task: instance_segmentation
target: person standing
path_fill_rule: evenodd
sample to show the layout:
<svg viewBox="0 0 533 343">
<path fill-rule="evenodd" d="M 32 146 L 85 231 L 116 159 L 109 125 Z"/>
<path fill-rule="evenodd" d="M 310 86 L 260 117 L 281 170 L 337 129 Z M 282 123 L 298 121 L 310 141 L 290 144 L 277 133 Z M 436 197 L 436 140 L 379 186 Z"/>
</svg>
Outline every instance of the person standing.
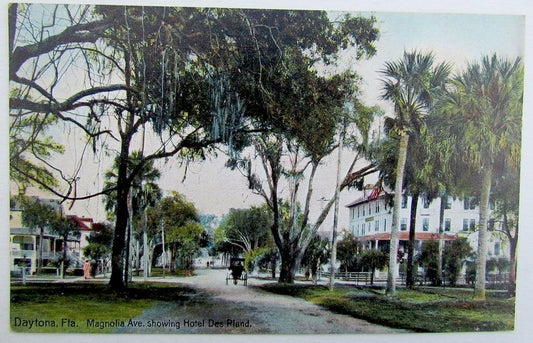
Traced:
<svg viewBox="0 0 533 343">
<path fill-rule="evenodd" d="M 83 271 L 84 277 L 85 279 L 89 279 L 91 276 L 91 264 L 89 260 L 90 259 L 86 259 L 83 267 Z"/>
</svg>

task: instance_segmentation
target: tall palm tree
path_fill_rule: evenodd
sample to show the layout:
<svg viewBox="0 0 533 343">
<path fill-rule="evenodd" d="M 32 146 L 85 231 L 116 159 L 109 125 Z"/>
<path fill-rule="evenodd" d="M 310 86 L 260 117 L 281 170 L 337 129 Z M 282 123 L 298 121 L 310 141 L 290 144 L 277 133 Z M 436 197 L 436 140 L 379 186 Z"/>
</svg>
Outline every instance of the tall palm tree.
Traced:
<svg viewBox="0 0 533 343">
<path fill-rule="evenodd" d="M 142 167 L 132 180 L 130 190 L 130 202 L 128 208 L 130 212 L 130 227 L 133 223 L 134 219 L 138 219 L 143 223 L 142 231 L 146 233 L 146 221 L 144 217 L 144 213 L 147 208 L 154 206 L 161 199 L 162 195 L 161 189 L 156 183 L 160 177 L 160 172 L 154 166 L 152 161 L 147 161 Z M 111 169 L 106 172 L 105 177 L 106 178 L 105 185 L 106 188 L 112 188 L 117 183 L 119 162 L 117 157 Z M 142 152 L 136 151 L 131 154 L 128 160 L 127 167 L 128 176 L 140 164 L 143 159 Z M 104 199 L 105 210 L 110 214 L 114 214 L 117 203 L 116 191 L 108 194 Z M 129 233 L 126 238 L 126 254 L 129 259 L 130 235 Z M 128 274 L 128 264 L 125 267 L 125 273 Z M 145 245 L 144 250 L 149 249 Z M 146 242 L 146 239 L 142 241 Z"/>
<path fill-rule="evenodd" d="M 460 123 L 457 127 L 458 153 L 462 161 L 467 167 L 470 179 L 475 178 L 481 181 L 481 185 L 472 185 L 480 191 L 478 238 L 475 296 L 478 299 L 485 299 L 485 282 L 487 243 L 487 228 L 489 213 L 489 200 L 493 181 L 504 165 L 511 165 L 518 169 L 520 157 L 521 125 L 523 90 L 523 68 L 520 57 L 511 62 L 495 55 L 483 57 L 480 63 L 470 63 L 462 74 L 455 77 L 453 83 L 455 87 L 449 92 L 445 109 L 456 123 Z"/>
<path fill-rule="evenodd" d="M 436 101 L 430 114 L 427 119 L 426 123 L 428 129 L 425 133 L 424 147 L 428 154 L 429 159 L 424 164 L 420 174 L 430 175 L 426 180 L 429 184 L 434 197 L 440 198 L 439 215 L 439 240 L 437 262 L 437 283 L 439 286 L 443 282 L 442 275 L 444 245 L 445 223 L 444 213 L 446 208 L 449 196 L 464 195 L 463 190 L 465 189 L 457 181 L 455 171 L 464 169 L 461 162 L 457 161 L 455 152 L 457 144 L 457 140 L 452 133 L 458 122 L 454 122 L 450 123 L 441 109 L 442 100 L 446 98 L 445 91 Z"/>
<path fill-rule="evenodd" d="M 410 136 L 418 134 L 432 102 L 435 92 L 446 84 L 452 66 L 445 62 L 435 65 L 433 53 L 425 53 L 413 52 L 404 52 L 403 58 L 396 62 L 387 62 L 381 72 L 384 77 L 382 99 L 393 101 L 395 114 L 393 121 L 393 129 L 399 138 L 399 146 L 396 173 L 393 218 L 392 222 L 386 294 L 394 295 L 396 291 L 396 275 L 398 240 L 399 213 L 403 188 L 403 180 L 409 140 Z"/>
<path fill-rule="evenodd" d="M 161 191 L 159 187 L 156 183 L 160 178 L 160 174 L 159 170 L 155 168 L 152 161 L 148 161 L 142 168 L 140 172 L 132 179 L 131 192 L 133 217 L 143 212 L 145 206 L 150 206 L 155 204 L 161 197 Z M 118 168 L 118 157 L 113 164 L 112 168 L 105 173 L 105 187 L 113 188 L 117 182 Z M 111 215 L 115 213 L 116 200 L 116 196 L 115 192 L 111 192 L 103 199 L 106 211 Z M 142 152 L 136 151 L 130 155 L 128 163 L 128 175 L 132 172 L 142 160 Z"/>
</svg>

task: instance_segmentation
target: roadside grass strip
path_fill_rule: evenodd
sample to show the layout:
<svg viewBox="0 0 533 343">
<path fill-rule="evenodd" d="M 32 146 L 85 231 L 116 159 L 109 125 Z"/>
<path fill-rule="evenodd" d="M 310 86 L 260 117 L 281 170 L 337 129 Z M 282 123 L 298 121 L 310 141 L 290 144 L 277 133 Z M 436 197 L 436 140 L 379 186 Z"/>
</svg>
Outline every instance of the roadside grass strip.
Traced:
<svg viewBox="0 0 533 343">
<path fill-rule="evenodd" d="M 193 302 L 195 293 L 193 289 L 180 285 L 165 283 L 141 283 L 130 285 L 128 289 L 121 292 L 112 292 L 106 285 L 96 284 L 41 284 L 33 286 L 11 286 L 10 326 L 13 332 L 28 333 L 108 333 L 121 326 L 151 307 L 158 301 Z"/>
<path fill-rule="evenodd" d="M 359 288 L 347 286 L 336 286 L 332 292 L 323 286 L 294 285 L 280 284 L 268 284 L 260 287 L 264 290 L 279 294 L 283 294 L 302 298 L 335 312 L 345 314 L 374 323 L 396 328 L 411 330 L 415 332 L 464 332 L 487 331 L 506 331 L 514 329 L 515 298 L 507 299 L 489 296 L 486 301 L 473 300 L 471 293 L 450 288 L 445 290 L 439 289 L 435 291 L 430 289 L 410 290 L 399 289 L 396 296 L 392 297 L 386 296 L 382 289 Z"/>
</svg>

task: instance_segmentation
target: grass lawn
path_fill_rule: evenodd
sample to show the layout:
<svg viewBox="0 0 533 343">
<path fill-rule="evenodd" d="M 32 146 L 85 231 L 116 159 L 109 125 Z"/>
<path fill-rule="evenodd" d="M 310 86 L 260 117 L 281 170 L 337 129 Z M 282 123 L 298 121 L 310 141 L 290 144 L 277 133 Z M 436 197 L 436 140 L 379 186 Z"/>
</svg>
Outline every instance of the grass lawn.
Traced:
<svg viewBox="0 0 533 343">
<path fill-rule="evenodd" d="M 79 283 L 77 284 L 45 284 L 21 286 L 11 286 L 10 326 L 14 332 L 37 333 L 102 333 L 111 332 L 117 324 L 123 321 L 126 326 L 129 320 L 137 316 L 150 307 L 157 301 L 168 301 L 185 302 L 190 301 L 195 291 L 190 288 L 164 283 L 148 283 L 130 284 L 129 288 L 122 292 L 112 292 L 107 285 L 101 284 Z"/>
<path fill-rule="evenodd" d="M 300 297 L 336 312 L 346 314 L 372 322 L 398 328 L 407 329 L 419 332 L 456 332 L 479 331 L 499 331 L 514 330 L 514 319 L 515 299 L 500 298 L 492 296 L 488 293 L 486 301 L 478 301 L 472 300 L 472 292 L 452 288 L 440 289 L 398 290 L 396 297 L 385 296 L 383 290 L 359 288 L 346 286 L 336 286 L 332 292 L 323 286 L 269 284 L 261 287 L 265 290 L 276 293 Z"/>
</svg>

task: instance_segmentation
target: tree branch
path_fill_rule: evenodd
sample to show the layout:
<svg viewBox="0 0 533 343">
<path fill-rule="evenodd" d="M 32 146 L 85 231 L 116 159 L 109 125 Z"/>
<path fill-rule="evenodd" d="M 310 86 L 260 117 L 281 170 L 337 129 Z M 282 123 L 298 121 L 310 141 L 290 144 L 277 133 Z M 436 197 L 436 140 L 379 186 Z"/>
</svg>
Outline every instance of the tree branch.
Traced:
<svg viewBox="0 0 533 343">
<path fill-rule="evenodd" d="M 39 113 L 58 113 L 64 111 L 72 110 L 82 106 L 87 106 L 88 103 L 75 103 L 78 101 L 86 97 L 96 95 L 101 93 L 105 93 L 124 90 L 130 90 L 127 86 L 120 84 L 106 86 L 94 87 L 80 91 L 69 98 L 62 102 L 56 102 L 52 103 L 48 102 L 34 102 L 28 99 L 10 98 L 10 109 L 24 109 Z M 93 100 L 92 104 L 99 101 L 97 100 Z"/>
<path fill-rule="evenodd" d="M 11 51 L 10 62 L 10 78 L 13 78 L 24 63 L 30 59 L 51 52 L 59 46 L 69 44 L 95 43 L 102 36 L 102 32 L 111 27 L 114 21 L 111 18 L 98 21 L 70 26 L 60 33 L 35 43 L 18 47 Z M 10 22 L 17 18 L 10 16 Z M 9 27 L 13 27 L 12 22 Z"/>
<path fill-rule="evenodd" d="M 116 190 L 116 187 L 113 187 L 105 189 L 100 192 L 85 196 L 79 197 L 71 197 L 67 195 L 62 194 L 38 179 L 13 165 L 10 166 L 10 167 L 26 177 L 44 188 L 65 201 L 66 200 L 86 200 L 98 196 L 103 195 Z"/>
</svg>

